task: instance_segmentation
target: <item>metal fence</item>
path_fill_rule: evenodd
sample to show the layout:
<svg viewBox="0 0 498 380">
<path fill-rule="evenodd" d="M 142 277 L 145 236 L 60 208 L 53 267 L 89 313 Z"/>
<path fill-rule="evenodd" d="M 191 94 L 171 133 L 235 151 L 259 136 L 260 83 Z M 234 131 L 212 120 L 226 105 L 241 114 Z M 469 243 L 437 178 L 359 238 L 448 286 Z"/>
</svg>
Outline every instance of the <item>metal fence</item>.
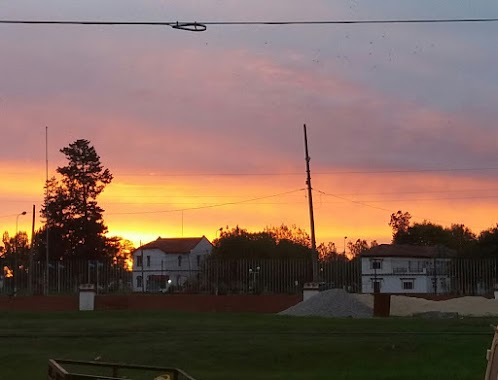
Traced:
<svg viewBox="0 0 498 380">
<path fill-rule="evenodd" d="M 295 294 L 301 292 L 304 284 L 312 281 L 312 263 L 308 260 L 282 259 L 250 259 L 234 260 L 209 258 L 202 262 L 199 270 L 165 270 L 163 274 L 157 275 L 157 271 L 147 270 L 129 271 L 122 265 L 111 260 L 95 261 L 70 260 L 51 262 L 48 269 L 49 275 L 48 294 L 76 294 L 81 284 L 94 284 L 98 294 L 141 292 L 226 294 Z M 492 294 L 498 281 L 498 258 L 484 259 L 473 259 L 459 258 L 448 261 L 443 268 L 438 269 L 438 277 L 447 276 L 451 285 L 446 289 L 438 289 L 438 294 L 479 295 Z M 0 295 L 47 294 L 46 264 L 42 262 L 35 262 L 32 268 L 15 263 L 11 260 L 0 259 Z M 319 281 L 323 288 L 340 288 L 352 292 L 362 292 L 362 275 L 360 259 L 350 260 L 338 259 L 319 262 Z M 399 269 L 389 275 L 399 276 Z M 429 269 L 426 274 L 429 279 L 433 274 Z M 156 283 L 143 281 L 154 278 Z M 142 282 L 139 287 L 137 282 L 140 275 Z M 403 271 L 404 276 L 409 271 Z"/>
<path fill-rule="evenodd" d="M 0 294 L 9 295 L 42 294 L 56 294 L 77 294 L 80 284 L 94 284 L 96 289 L 97 293 L 126 293 L 131 291 L 131 285 L 132 273 L 126 270 L 123 266 L 115 264 L 113 260 L 90 261 L 74 260 L 55 261 L 49 263 L 48 272 L 48 288 L 47 290 L 46 262 L 34 262 L 32 269 L 25 265 L 18 265 L 12 260 L 0 260 L 0 265 L 3 269 L 0 273 Z"/>
<path fill-rule="evenodd" d="M 212 259 L 204 262 L 200 272 L 199 281 L 200 288 L 208 292 L 218 294 L 245 294 L 250 293 L 254 294 L 283 293 L 292 294 L 301 292 L 304 283 L 312 282 L 312 263 L 308 260 L 277 259 L 255 260 L 222 260 Z M 359 291 L 361 284 L 360 260 L 351 261 L 339 260 L 320 263 L 319 280 L 325 287 L 346 288 L 352 291 Z"/>
</svg>

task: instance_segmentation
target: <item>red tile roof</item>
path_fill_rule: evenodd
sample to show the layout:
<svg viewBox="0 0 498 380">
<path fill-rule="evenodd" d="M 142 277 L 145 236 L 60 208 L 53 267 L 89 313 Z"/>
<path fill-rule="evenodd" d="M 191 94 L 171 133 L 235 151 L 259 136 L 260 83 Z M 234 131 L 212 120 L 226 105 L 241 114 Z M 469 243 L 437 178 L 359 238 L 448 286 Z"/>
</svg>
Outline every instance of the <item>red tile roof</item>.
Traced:
<svg viewBox="0 0 498 380">
<path fill-rule="evenodd" d="M 456 252 L 448 248 L 441 246 L 426 246 L 382 244 L 371 248 L 367 252 L 362 253 L 361 257 L 404 257 L 425 258 L 448 257 L 455 256 Z"/>
<path fill-rule="evenodd" d="M 162 251 L 167 254 L 189 253 L 193 249 L 198 245 L 201 240 L 206 237 L 202 237 L 188 238 L 158 238 L 157 240 L 153 241 L 141 246 L 136 250 L 157 249 Z"/>
</svg>

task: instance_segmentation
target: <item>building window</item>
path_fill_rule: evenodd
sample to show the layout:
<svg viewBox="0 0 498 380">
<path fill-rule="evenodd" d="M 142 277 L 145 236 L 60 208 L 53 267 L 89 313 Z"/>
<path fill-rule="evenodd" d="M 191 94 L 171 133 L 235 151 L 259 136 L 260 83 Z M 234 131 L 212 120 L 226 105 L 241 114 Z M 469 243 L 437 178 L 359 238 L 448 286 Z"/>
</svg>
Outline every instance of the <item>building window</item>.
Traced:
<svg viewBox="0 0 498 380">
<path fill-rule="evenodd" d="M 424 263 L 420 261 L 410 261 L 408 262 L 409 272 L 412 273 L 422 273 L 424 269 Z"/>
<path fill-rule="evenodd" d="M 136 266 L 138 267 L 142 267 L 143 265 L 143 255 L 138 255 L 137 257 L 137 261 L 135 262 L 137 262 Z"/>
<path fill-rule="evenodd" d="M 149 254 L 147 257 L 147 267 L 150 267 L 151 265 L 151 258 Z"/>
<path fill-rule="evenodd" d="M 380 260 L 371 260 L 370 263 L 370 269 L 382 269 L 382 261 Z"/>
<path fill-rule="evenodd" d="M 182 256 L 178 256 L 178 267 L 181 267 L 182 263 Z"/>
<path fill-rule="evenodd" d="M 196 258 L 197 260 L 197 266 L 199 267 L 200 266 L 200 262 L 201 256 L 199 255 L 198 254 Z"/>
<path fill-rule="evenodd" d="M 413 290 L 414 288 L 414 280 L 402 280 L 402 286 L 403 290 Z"/>
<path fill-rule="evenodd" d="M 142 276 L 137 276 L 136 278 L 136 282 L 137 288 L 142 288 L 143 286 L 143 280 Z"/>
</svg>

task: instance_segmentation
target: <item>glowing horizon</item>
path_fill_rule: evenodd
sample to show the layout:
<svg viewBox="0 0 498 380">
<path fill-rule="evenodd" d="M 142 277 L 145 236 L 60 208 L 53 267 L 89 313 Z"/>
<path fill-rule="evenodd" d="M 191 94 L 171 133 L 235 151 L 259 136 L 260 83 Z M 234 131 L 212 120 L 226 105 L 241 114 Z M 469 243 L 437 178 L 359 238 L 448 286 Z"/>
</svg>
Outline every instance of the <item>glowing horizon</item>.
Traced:
<svg viewBox="0 0 498 380">
<path fill-rule="evenodd" d="M 99 205 L 105 209 L 104 220 L 109 229 L 108 236 L 118 236 L 132 241 L 136 247 L 161 237 L 178 237 L 205 236 L 211 240 L 215 238 L 220 227 L 231 228 L 237 225 L 250 231 L 262 231 L 266 226 L 295 225 L 309 232 L 308 203 L 304 184 L 305 175 L 284 174 L 264 175 L 273 179 L 262 184 L 258 175 L 231 176 L 180 175 L 156 176 L 126 176 L 121 179 L 119 173 L 98 199 Z M 314 176 L 312 171 L 314 205 L 317 243 L 333 241 L 339 251 L 343 248 L 345 235 L 349 242 L 357 239 L 376 240 L 380 243 L 390 242 L 391 231 L 388 225 L 390 214 L 400 209 L 411 213 L 415 222 L 426 220 L 448 227 L 452 224 L 463 223 L 476 234 L 495 225 L 495 218 L 489 211 L 495 202 L 493 182 L 485 178 L 454 178 L 451 174 L 407 172 L 401 175 L 397 173 L 371 174 L 318 174 Z M 0 226 L 13 235 L 16 217 L 23 211 L 27 211 L 29 215 L 18 217 L 18 230 L 29 233 L 31 228 L 31 208 L 25 205 L 32 203 L 37 205 L 36 228 L 40 228 L 39 207 L 43 199 L 42 187 L 43 180 L 33 175 L 35 171 L 28 165 L 18 169 L 10 179 L 14 181 L 23 170 L 35 178 L 35 186 L 29 186 L 23 181 L 18 182 L 21 188 L 9 187 L 11 194 L 17 194 L 14 204 L 23 206 L 2 220 Z M 200 181 L 211 184 L 200 191 L 198 185 Z M 339 173 L 348 171 L 344 168 L 329 171 Z M 276 178 L 279 185 L 274 184 Z M 324 172 L 321 168 L 317 173 Z"/>
</svg>

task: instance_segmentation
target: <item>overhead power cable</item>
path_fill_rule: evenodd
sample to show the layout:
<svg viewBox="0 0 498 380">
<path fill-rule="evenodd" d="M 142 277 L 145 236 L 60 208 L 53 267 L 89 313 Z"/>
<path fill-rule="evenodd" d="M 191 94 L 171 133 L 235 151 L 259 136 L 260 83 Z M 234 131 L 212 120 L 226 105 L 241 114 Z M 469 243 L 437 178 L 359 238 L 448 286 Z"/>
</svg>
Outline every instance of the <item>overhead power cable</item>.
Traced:
<svg viewBox="0 0 498 380">
<path fill-rule="evenodd" d="M 383 174 L 424 173 L 455 172 L 489 171 L 497 171 L 498 167 L 476 167 L 474 168 L 453 168 L 433 169 L 429 168 L 415 169 L 404 169 L 382 170 L 355 170 L 343 171 L 339 170 L 335 171 L 318 171 L 313 173 L 314 176 L 321 175 L 340 175 L 363 174 Z M 261 172 L 259 173 L 191 173 L 177 174 L 179 173 L 168 174 L 162 173 L 148 174 L 136 173 L 138 174 L 118 173 L 115 176 L 124 177 L 196 177 L 219 177 L 256 176 L 303 176 L 302 172 Z"/>
<path fill-rule="evenodd" d="M 432 168 L 410 169 L 362 170 L 343 170 L 321 171 L 317 171 L 313 173 L 314 176 L 321 175 L 333 175 L 372 174 L 394 174 L 427 173 L 462 172 L 493 171 L 497 171 L 498 167 L 473 167 L 469 168 Z M 139 173 L 116 173 L 114 177 L 148 177 L 152 178 L 163 177 L 240 177 L 292 176 L 302 176 L 304 173 L 296 171 L 296 172 L 242 172 L 198 173 L 153 173 L 149 174 Z M 4 172 L 3 175 L 16 176 L 25 176 L 26 172 L 19 171 L 15 172 Z"/>
<path fill-rule="evenodd" d="M 20 19 L 16 20 L 0 20 L 0 24 L 20 24 L 43 25 L 73 25 L 126 26 L 168 26 L 177 29 L 196 32 L 206 31 L 208 26 L 239 26 L 250 25 L 254 26 L 273 25 L 277 25 L 281 26 L 286 25 L 334 25 L 357 24 L 416 24 L 439 23 L 481 23 L 498 22 L 498 18 L 440 18 L 438 19 L 388 19 L 366 20 L 301 20 L 263 21 L 205 21 L 199 22 L 195 21 L 191 22 L 169 21 L 96 21 L 74 20 L 24 20 Z"/>
<path fill-rule="evenodd" d="M 188 208 L 184 208 L 167 210 L 149 211 L 135 212 L 124 212 L 110 213 L 106 213 L 106 215 L 133 215 L 152 214 L 169 213 L 196 210 L 214 208 L 239 204 L 257 201 L 271 198 L 278 197 L 303 191 L 306 189 L 302 188 L 285 192 L 264 196 L 247 199 L 239 201 L 235 201 L 208 205 L 201 206 Z"/>
<path fill-rule="evenodd" d="M 328 193 L 316 189 L 312 189 L 315 191 L 323 195 L 332 197 L 345 201 L 357 204 L 364 206 L 373 208 L 391 213 L 392 213 L 392 210 L 386 209 L 381 207 L 370 205 L 370 204 L 359 201 L 354 200 L 344 197 L 334 194 Z"/>
<path fill-rule="evenodd" d="M 313 190 L 323 195 L 332 197 L 363 206 L 379 210 L 388 212 L 391 214 L 397 211 L 390 210 L 385 208 L 372 205 L 363 201 L 358 201 L 344 197 L 318 190 L 315 189 Z M 429 218 L 425 218 L 415 215 L 412 214 L 411 216 L 418 219 L 423 220 L 431 220 L 438 223 L 450 223 L 447 221 L 440 220 Z"/>
<path fill-rule="evenodd" d="M 19 214 L 10 214 L 6 215 L 0 215 L 0 218 L 14 217 L 18 215 Z"/>
</svg>

